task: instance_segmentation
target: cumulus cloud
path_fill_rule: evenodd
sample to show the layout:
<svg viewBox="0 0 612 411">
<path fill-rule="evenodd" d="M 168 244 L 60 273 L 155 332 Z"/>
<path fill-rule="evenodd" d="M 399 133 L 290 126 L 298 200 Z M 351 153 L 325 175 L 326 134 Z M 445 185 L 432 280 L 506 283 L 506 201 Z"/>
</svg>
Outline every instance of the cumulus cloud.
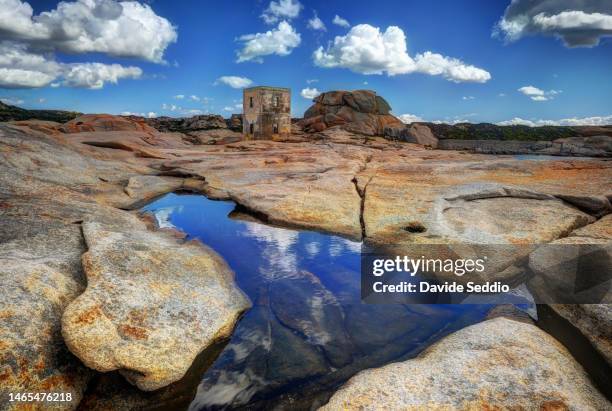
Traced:
<svg viewBox="0 0 612 411">
<path fill-rule="evenodd" d="M 162 64 L 164 51 L 177 38 L 176 29 L 166 19 L 155 14 L 150 6 L 134 1 L 100 0 L 83 0 L 60 2 L 55 9 L 35 15 L 30 4 L 21 0 L 0 0 L 0 88 L 32 88 L 64 85 L 77 87 L 100 88 L 107 82 L 115 83 L 120 78 L 139 78 L 143 72 L 137 67 L 92 62 L 67 64 L 56 61 L 55 52 L 78 54 L 96 52 L 116 56 L 137 58 Z"/>
<path fill-rule="evenodd" d="M 79 87 L 93 89 L 101 89 L 106 82 L 116 84 L 120 78 L 138 78 L 143 74 L 140 68 L 131 66 L 125 67 L 118 64 L 86 63 L 79 63 L 77 64 L 70 64 L 65 66 L 66 68 L 63 74 L 64 79 L 63 84 L 72 87 Z"/>
<path fill-rule="evenodd" d="M 326 31 L 326 27 L 322 20 L 317 15 L 316 11 L 314 11 L 314 14 L 312 18 L 308 20 L 308 22 L 307 27 L 313 30 Z"/>
<path fill-rule="evenodd" d="M 327 48 L 319 47 L 313 54 L 314 64 L 320 67 L 331 68 L 346 68 L 361 74 L 381 74 L 385 73 L 390 76 L 418 72 L 433 75 L 440 75 L 453 82 L 476 82 L 483 83 L 492 78 L 488 72 L 475 66 L 466 64 L 460 60 L 427 51 L 421 54 L 417 54 L 414 59 L 408 55 L 404 32 L 399 27 L 390 26 L 382 33 L 379 28 L 366 24 L 361 24 L 353 27 L 345 36 L 336 36 L 333 42 Z"/>
<path fill-rule="evenodd" d="M 250 86 L 254 82 L 248 78 L 244 77 L 234 76 L 223 76 L 218 78 L 215 82 L 215 84 L 224 84 L 236 89 L 243 88 Z"/>
<path fill-rule="evenodd" d="M 608 125 L 612 124 L 612 115 L 606 116 L 596 116 L 580 118 L 567 118 L 556 120 L 546 120 L 542 119 L 536 120 L 529 120 L 516 117 L 510 120 L 502 121 L 496 124 L 504 126 L 513 125 L 524 125 L 532 127 L 541 126 L 595 126 Z"/>
<path fill-rule="evenodd" d="M 608 0 L 552 0 L 535 2 L 530 0 L 513 0 L 506 9 L 504 14 L 494 28 L 493 34 L 509 42 L 515 41 L 523 37 L 531 35 L 550 35 L 560 38 L 567 47 L 592 47 L 598 45 L 602 37 L 612 36 L 612 3 Z"/>
<path fill-rule="evenodd" d="M 321 92 L 316 88 L 308 88 L 308 87 L 301 90 L 300 94 L 303 98 L 311 100 L 321 94 Z"/>
<path fill-rule="evenodd" d="M 51 55 L 30 53 L 24 44 L 10 43 L 5 42 L 0 45 L 0 87 L 9 88 L 37 88 L 51 85 L 55 87 L 61 84 L 71 87 L 80 87 L 94 89 L 101 89 L 106 82 L 117 83 L 120 78 L 138 78 L 142 75 L 142 71 L 139 67 L 130 66 L 126 67 L 118 64 L 86 63 L 77 63 L 67 64 L 56 62 Z"/>
<path fill-rule="evenodd" d="M 476 98 L 473 96 L 464 96 L 463 95 L 462 100 L 473 100 Z"/>
<path fill-rule="evenodd" d="M 185 95 L 181 94 L 179 94 L 172 97 L 175 99 L 181 100 L 185 98 Z"/>
<path fill-rule="evenodd" d="M 415 122 L 421 122 L 425 121 L 424 119 L 417 115 L 409 114 L 403 114 L 398 116 L 399 119 L 404 123 L 409 124 Z"/>
<path fill-rule="evenodd" d="M 557 90 L 553 90 L 545 91 L 536 87 L 530 85 L 528 86 L 524 86 L 518 89 L 519 92 L 529 97 L 534 101 L 547 101 L 552 99 L 561 92 Z"/>
<path fill-rule="evenodd" d="M 120 2 L 115 0 L 80 0 L 72 2 L 60 2 L 55 9 L 34 16 L 32 7 L 26 2 L 19 0 L 0 0 L 0 38 L 25 42 L 30 45 L 49 50 L 76 53 L 99 52 L 122 57 L 133 57 L 155 62 L 162 62 L 165 49 L 177 39 L 176 28 L 166 19 L 156 14 L 148 5 L 133 1 Z"/>
<path fill-rule="evenodd" d="M 308 79 L 307 78 L 306 83 L 309 84 L 315 83 L 319 81 L 318 79 Z"/>
<path fill-rule="evenodd" d="M 58 77 L 62 69 L 61 65 L 48 56 L 29 52 L 24 44 L 20 44 L 5 42 L 0 43 L 0 87 L 9 88 L 34 88 L 47 86 Z"/>
<path fill-rule="evenodd" d="M 295 0 L 282 0 L 278 1 L 271 1 L 268 7 L 261 16 L 264 21 L 268 24 L 274 24 L 283 19 L 287 20 L 292 19 L 298 16 L 303 6 L 299 1 Z"/>
<path fill-rule="evenodd" d="M 264 33 L 246 34 L 237 39 L 243 43 L 243 48 L 236 53 L 238 57 L 237 62 L 253 61 L 258 62 L 263 62 L 262 56 L 275 54 L 281 56 L 285 56 L 291 54 L 292 50 L 299 45 L 301 41 L 301 37 L 289 23 L 285 21 L 281 21 L 276 29 L 270 30 Z"/>
<path fill-rule="evenodd" d="M 339 16 L 340 15 L 335 15 L 334 19 L 333 19 L 332 23 L 339 26 L 347 28 L 350 27 L 350 23 L 345 19 Z"/>
<path fill-rule="evenodd" d="M 491 79 L 490 73 L 483 69 L 470 65 L 466 64 L 460 60 L 455 58 L 446 57 L 439 54 L 428 51 L 422 54 L 417 54 L 415 58 L 416 66 L 416 71 L 431 75 L 441 75 L 449 81 L 458 82 L 471 82 L 484 83 Z"/>
</svg>

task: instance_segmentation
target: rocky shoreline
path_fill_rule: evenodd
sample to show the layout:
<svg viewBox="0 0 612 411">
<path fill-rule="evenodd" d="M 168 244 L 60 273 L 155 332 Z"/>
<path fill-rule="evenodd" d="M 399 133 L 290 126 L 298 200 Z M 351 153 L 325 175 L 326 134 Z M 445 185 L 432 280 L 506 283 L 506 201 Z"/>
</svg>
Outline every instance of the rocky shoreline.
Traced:
<svg viewBox="0 0 612 411">
<path fill-rule="evenodd" d="M 4 402 L 11 391 L 70 391 L 75 400 L 63 408 L 75 409 L 81 400 L 91 408 L 106 401 L 102 389 L 93 397 L 84 393 L 97 372 L 116 371 L 141 390 L 157 390 L 183 378 L 196 357 L 228 336 L 249 302 L 237 287 L 227 264 L 206 245 L 183 241 L 179 233 L 156 229 L 129 210 L 161 194 L 188 189 L 215 199 L 229 199 L 272 224 L 331 232 L 355 239 L 396 246 L 443 243 L 538 244 L 575 238 L 612 242 L 611 199 L 612 163 L 606 159 L 566 157 L 548 161 L 522 160 L 514 157 L 441 150 L 360 134 L 332 126 L 312 133 L 297 132 L 285 141 L 219 141 L 212 144 L 195 144 L 192 136 L 178 132 L 160 132 L 141 120 L 101 115 L 78 118 L 67 123 L 27 121 L 0 124 L 0 262 L 0 280 L 5 291 L 0 298 L 1 339 L 0 400 Z M 357 374 L 333 397 L 327 407 L 367 407 L 384 398 L 402 407 L 539 407 L 555 409 L 605 409 L 611 404 L 594 387 L 583 369 L 561 344 L 532 324 L 499 317 L 465 329 L 443 339 L 418 358 Z M 610 305 L 552 307 L 578 328 L 609 363 L 610 359 Z"/>
</svg>

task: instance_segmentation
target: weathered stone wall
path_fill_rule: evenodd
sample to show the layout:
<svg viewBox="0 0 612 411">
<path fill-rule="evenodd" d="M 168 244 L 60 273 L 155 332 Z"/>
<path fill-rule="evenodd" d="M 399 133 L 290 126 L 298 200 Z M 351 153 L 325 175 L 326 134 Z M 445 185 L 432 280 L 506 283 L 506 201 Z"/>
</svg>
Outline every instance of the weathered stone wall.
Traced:
<svg viewBox="0 0 612 411">
<path fill-rule="evenodd" d="M 248 138 L 259 139 L 270 139 L 276 135 L 286 135 L 291 132 L 290 97 L 290 90 L 285 88 L 255 87 L 256 88 L 245 89 L 243 93 L 243 132 Z"/>
</svg>

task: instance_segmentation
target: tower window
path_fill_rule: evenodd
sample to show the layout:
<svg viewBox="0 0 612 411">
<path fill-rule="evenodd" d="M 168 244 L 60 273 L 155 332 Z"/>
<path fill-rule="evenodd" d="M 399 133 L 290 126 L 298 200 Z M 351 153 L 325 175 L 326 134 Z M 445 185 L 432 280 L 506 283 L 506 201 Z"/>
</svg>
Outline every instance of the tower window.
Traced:
<svg viewBox="0 0 612 411">
<path fill-rule="evenodd" d="M 273 132 L 274 134 L 278 134 L 278 124 L 276 123 L 274 123 L 273 128 Z"/>
<path fill-rule="evenodd" d="M 273 99 L 273 105 L 274 107 L 278 107 L 279 105 L 279 98 L 278 96 L 274 96 Z"/>
<path fill-rule="evenodd" d="M 250 133 L 251 134 L 255 133 L 254 132 L 254 125 L 252 122 L 249 127 Z"/>
<path fill-rule="evenodd" d="M 253 97 L 250 97 L 249 100 L 249 107 L 252 108 L 253 108 Z"/>
</svg>

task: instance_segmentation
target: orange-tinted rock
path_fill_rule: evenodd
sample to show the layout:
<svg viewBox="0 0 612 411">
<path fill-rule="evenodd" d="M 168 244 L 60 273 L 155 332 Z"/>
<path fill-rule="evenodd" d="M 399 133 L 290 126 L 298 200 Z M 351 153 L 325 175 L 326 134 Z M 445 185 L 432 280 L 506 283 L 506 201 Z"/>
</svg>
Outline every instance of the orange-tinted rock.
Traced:
<svg viewBox="0 0 612 411">
<path fill-rule="evenodd" d="M 320 410 L 359 410 L 390 409 L 413 410 L 508 410 L 512 409 L 551 410 L 601 410 L 610 408 L 610 403 L 593 385 L 588 376 L 564 346 L 536 326 L 502 317 L 498 317 L 463 329 L 442 339 L 415 358 L 360 372 L 343 385 Z"/>
<path fill-rule="evenodd" d="M 385 127 L 392 125 L 402 125 L 401 121 L 390 114 L 390 106 L 385 100 L 374 92 L 369 90 L 356 90 L 351 92 L 347 91 L 332 91 L 324 93 L 317 97 L 314 104 L 305 113 L 301 124 L 306 132 L 317 132 L 328 127 L 340 126 L 355 133 L 373 136 L 378 135 L 383 135 Z M 319 125 L 321 115 L 325 127 Z"/>
<path fill-rule="evenodd" d="M 28 127 L 33 130 L 39 131 L 48 135 L 56 135 L 61 133 L 62 124 L 53 121 L 37 120 L 25 120 L 21 121 L 17 121 L 11 122 L 12 124 L 23 127 Z"/>
<path fill-rule="evenodd" d="M 136 117 L 127 117 L 104 114 L 87 114 L 78 117 L 64 124 L 61 128 L 62 132 L 69 133 L 89 132 L 98 131 L 141 131 L 153 133 L 157 131 L 145 123 L 144 119 L 140 119 Z"/>
</svg>

